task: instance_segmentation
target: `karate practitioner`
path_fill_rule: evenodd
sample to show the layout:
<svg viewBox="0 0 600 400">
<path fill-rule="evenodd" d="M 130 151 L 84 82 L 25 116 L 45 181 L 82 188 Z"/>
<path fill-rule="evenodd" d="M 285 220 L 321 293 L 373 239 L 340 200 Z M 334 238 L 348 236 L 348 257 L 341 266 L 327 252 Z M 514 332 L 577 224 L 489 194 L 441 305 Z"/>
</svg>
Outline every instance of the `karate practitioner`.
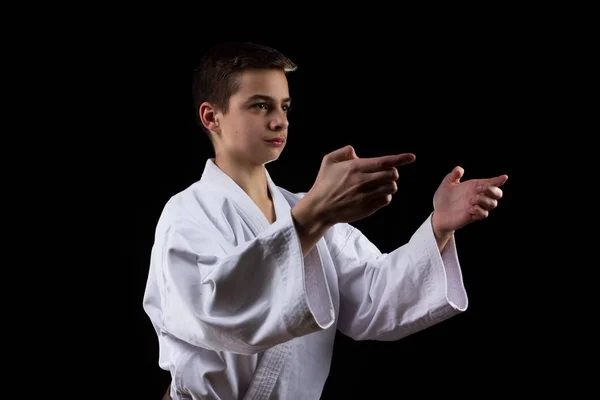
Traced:
<svg viewBox="0 0 600 400">
<path fill-rule="evenodd" d="M 215 157 L 207 160 L 199 180 L 170 199 L 163 209 L 156 230 L 143 306 L 157 333 L 160 351 L 159 366 L 171 373 L 172 383 L 165 398 L 180 399 L 227 400 L 240 399 L 319 400 L 329 372 L 336 330 L 356 340 L 396 341 L 466 311 L 468 303 L 454 239 L 455 231 L 474 221 L 485 219 L 501 197 L 506 175 L 460 182 L 464 171 L 458 166 L 444 177 L 433 197 L 433 209 L 407 243 L 385 255 L 350 223 L 369 216 L 389 203 L 397 189 L 398 168 L 415 160 L 414 154 L 387 155 L 374 158 L 359 158 L 350 145 L 325 155 L 313 186 L 307 193 L 293 193 L 275 185 L 264 165 L 277 159 L 286 145 L 290 104 L 287 76 L 296 66 L 276 50 L 256 45 L 235 43 L 213 47 L 200 63 L 194 85 L 199 120 L 213 142 Z"/>
</svg>

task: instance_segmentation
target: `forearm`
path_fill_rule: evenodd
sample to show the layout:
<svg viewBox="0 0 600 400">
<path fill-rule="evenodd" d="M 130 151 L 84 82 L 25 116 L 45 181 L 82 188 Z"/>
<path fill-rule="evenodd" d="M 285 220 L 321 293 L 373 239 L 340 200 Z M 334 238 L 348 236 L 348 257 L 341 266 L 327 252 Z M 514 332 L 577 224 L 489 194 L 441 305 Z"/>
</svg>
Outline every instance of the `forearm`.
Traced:
<svg viewBox="0 0 600 400">
<path fill-rule="evenodd" d="M 465 310 L 468 304 L 465 288 L 462 281 L 462 276 L 452 237 L 448 240 L 443 253 L 439 251 L 429 219 L 419 227 L 409 242 L 390 253 L 381 253 L 360 231 L 355 230 L 349 238 L 344 240 L 344 247 L 334 261 L 338 270 L 338 282 L 340 289 L 340 312 L 338 320 L 338 329 L 355 340 L 397 340 L 436 324 Z"/>
<path fill-rule="evenodd" d="M 432 227 L 439 251 L 442 252 L 446 246 L 448 242 L 454 233 L 454 231 L 445 231 L 441 229 L 437 226 L 436 219 L 436 215 L 434 211 L 431 221 L 432 221 Z"/>
</svg>

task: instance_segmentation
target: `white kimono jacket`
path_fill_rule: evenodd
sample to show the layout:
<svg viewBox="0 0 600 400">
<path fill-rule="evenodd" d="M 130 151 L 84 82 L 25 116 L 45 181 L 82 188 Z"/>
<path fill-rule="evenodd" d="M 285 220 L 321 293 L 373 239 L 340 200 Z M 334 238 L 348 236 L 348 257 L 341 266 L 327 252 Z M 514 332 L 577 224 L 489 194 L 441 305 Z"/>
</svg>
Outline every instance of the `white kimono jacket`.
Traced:
<svg viewBox="0 0 600 400">
<path fill-rule="evenodd" d="M 440 255 L 428 217 L 405 245 L 388 254 L 383 254 L 361 232 L 350 225 L 341 223 L 333 226 L 304 259 L 290 210 L 301 197 L 276 186 L 267 173 L 268 183 L 274 201 L 277 221 L 271 225 L 244 191 L 209 159 L 200 180 L 171 198 L 166 205 L 157 226 L 143 305 L 158 335 L 159 347 L 159 366 L 172 374 L 171 395 L 173 399 L 318 400 L 329 373 L 336 329 L 356 340 L 372 339 L 386 341 L 397 340 L 429 327 L 466 310 L 468 303 L 453 237 Z"/>
</svg>

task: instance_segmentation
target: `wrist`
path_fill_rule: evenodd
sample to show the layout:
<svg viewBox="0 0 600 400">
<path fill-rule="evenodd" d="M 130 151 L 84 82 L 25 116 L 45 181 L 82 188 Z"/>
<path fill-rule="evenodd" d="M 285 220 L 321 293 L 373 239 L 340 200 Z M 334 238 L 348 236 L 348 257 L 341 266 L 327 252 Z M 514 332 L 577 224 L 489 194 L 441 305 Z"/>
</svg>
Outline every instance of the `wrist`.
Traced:
<svg viewBox="0 0 600 400">
<path fill-rule="evenodd" d="M 324 234 L 333 224 L 327 220 L 326 213 L 318 202 L 307 193 L 296 205 L 292 210 L 292 215 L 296 223 L 307 235 Z"/>
<path fill-rule="evenodd" d="M 438 240 L 446 240 L 450 238 L 455 232 L 455 230 L 448 229 L 443 227 L 439 225 L 438 213 L 437 215 L 435 211 L 433 213 L 431 223 L 432 221 L 432 227 L 434 235 Z"/>
</svg>

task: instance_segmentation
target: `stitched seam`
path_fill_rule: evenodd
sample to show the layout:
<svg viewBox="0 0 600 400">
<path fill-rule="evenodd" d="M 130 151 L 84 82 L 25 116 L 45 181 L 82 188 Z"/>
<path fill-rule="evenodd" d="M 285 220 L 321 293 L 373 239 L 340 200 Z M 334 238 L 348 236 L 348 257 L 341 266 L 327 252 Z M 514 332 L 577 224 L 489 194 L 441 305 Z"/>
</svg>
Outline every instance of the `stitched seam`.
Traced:
<svg viewBox="0 0 600 400">
<path fill-rule="evenodd" d="M 335 261 L 345 248 L 349 241 L 352 235 L 356 232 L 356 228 L 354 227 L 350 227 L 352 228 L 351 230 L 340 249 L 332 259 L 334 261 Z"/>
</svg>

